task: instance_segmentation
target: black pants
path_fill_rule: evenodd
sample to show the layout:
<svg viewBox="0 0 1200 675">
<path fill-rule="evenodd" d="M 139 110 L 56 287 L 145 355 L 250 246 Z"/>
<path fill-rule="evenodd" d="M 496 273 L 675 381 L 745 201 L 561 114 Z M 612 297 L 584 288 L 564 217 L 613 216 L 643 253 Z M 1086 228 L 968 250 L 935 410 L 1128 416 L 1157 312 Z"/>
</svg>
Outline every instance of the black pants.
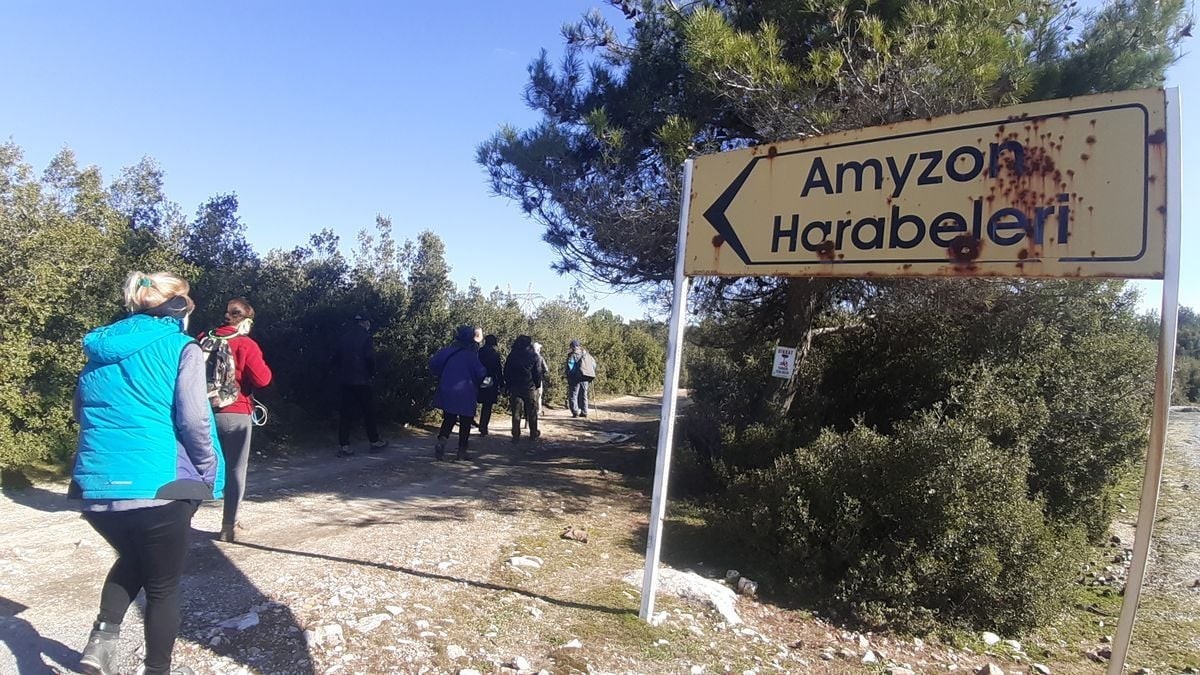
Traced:
<svg viewBox="0 0 1200 675">
<path fill-rule="evenodd" d="M 167 505 L 116 512 L 84 512 L 84 518 L 115 550 L 118 557 L 108 573 L 102 591 L 97 621 L 117 625 L 121 623 L 130 605 L 141 590 L 145 589 L 146 599 L 144 629 L 146 649 L 145 664 L 147 673 L 166 673 L 170 670 L 173 647 L 180 625 L 180 601 L 179 584 L 183 569 L 190 523 L 198 503 L 187 501 L 175 501 Z"/>
<path fill-rule="evenodd" d="M 448 439 L 456 423 L 459 425 L 459 432 L 458 449 L 465 450 L 468 446 L 469 434 L 473 418 L 466 415 L 455 415 L 443 410 L 443 419 L 438 436 L 441 439 Z"/>
<path fill-rule="evenodd" d="M 538 425 L 538 417 L 536 405 L 536 390 L 510 392 L 510 401 L 512 425 L 512 435 L 514 439 L 520 438 L 520 421 L 523 414 L 528 423 L 531 437 L 535 438 L 539 436 Z"/>
<path fill-rule="evenodd" d="M 488 427 L 492 414 L 494 403 L 489 402 L 481 403 L 481 408 L 479 424 L 479 428 L 481 435 L 486 435 L 489 431 Z"/>
<path fill-rule="evenodd" d="M 341 385 L 339 424 L 339 445 L 348 445 L 351 425 L 358 413 L 362 414 L 368 438 L 371 443 L 377 443 L 380 439 L 376 425 L 373 404 L 372 389 L 370 385 Z"/>
</svg>

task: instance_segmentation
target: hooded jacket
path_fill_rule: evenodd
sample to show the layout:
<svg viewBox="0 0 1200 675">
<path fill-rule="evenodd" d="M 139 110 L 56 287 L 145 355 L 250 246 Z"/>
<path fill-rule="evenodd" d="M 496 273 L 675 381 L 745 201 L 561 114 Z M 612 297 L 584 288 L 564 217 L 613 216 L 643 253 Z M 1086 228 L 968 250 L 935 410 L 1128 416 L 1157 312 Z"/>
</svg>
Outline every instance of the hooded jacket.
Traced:
<svg viewBox="0 0 1200 675">
<path fill-rule="evenodd" d="M 449 414 L 474 417 L 477 404 L 478 387 L 487 373 L 479 358 L 478 345 L 472 341 L 457 341 L 439 351 L 429 360 L 429 367 L 432 373 L 438 377 L 438 384 L 433 405 Z"/>
<path fill-rule="evenodd" d="M 224 472 L 215 422 L 204 389 L 203 359 L 194 341 L 183 332 L 183 323 L 177 318 L 135 314 L 113 324 L 92 330 L 83 340 L 83 350 L 88 360 L 79 378 L 76 399 L 80 431 L 70 495 L 88 500 L 165 499 L 214 499 L 223 493 Z M 184 373 L 192 391 L 179 389 L 182 367 L 197 369 L 197 373 Z M 193 358 L 184 358 L 185 349 L 194 350 Z"/>
</svg>

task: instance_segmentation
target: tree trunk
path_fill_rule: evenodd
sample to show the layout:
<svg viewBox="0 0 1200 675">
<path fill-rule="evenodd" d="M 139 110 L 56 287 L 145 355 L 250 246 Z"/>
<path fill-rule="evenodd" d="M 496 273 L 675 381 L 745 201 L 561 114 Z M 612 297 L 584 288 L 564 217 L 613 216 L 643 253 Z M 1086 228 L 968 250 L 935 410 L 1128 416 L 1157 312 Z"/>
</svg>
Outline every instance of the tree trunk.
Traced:
<svg viewBox="0 0 1200 675">
<path fill-rule="evenodd" d="M 832 281 L 824 278 L 796 278 L 786 280 L 785 307 L 778 339 L 779 346 L 794 346 L 797 350 L 795 360 L 795 374 L 805 361 L 812 345 L 812 324 L 818 313 L 824 306 L 828 291 L 832 285 Z M 786 416 L 792 406 L 798 387 L 796 375 L 788 379 L 773 378 L 765 400 L 769 401 L 770 411 L 780 416 Z"/>
</svg>

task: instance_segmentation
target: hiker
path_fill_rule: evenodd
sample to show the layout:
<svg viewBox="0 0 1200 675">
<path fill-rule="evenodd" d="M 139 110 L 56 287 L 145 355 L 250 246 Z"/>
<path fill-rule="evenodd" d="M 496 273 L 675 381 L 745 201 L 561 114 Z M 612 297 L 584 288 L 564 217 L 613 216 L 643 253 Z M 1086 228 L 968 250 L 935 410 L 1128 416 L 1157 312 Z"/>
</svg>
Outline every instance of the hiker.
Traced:
<svg viewBox="0 0 1200 675">
<path fill-rule="evenodd" d="M 565 371 L 568 387 L 568 395 L 567 404 L 573 417 L 588 417 L 588 402 L 589 384 L 596 376 L 596 365 L 595 360 L 582 346 L 578 339 L 573 339 L 570 343 L 565 366 Z"/>
<path fill-rule="evenodd" d="M 82 341 L 87 362 L 78 379 L 72 410 L 81 428 L 68 496 L 82 499 L 82 516 L 118 554 L 102 586 L 99 611 L 80 660 L 84 673 L 116 674 L 120 626 L 128 609 L 141 590 L 145 590 L 144 633 L 144 672 L 150 675 L 177 673 L 192 675 L 192 669 L 172 665 L 173 646 L 180 626 L 180 584 L 191 521 L 201 501 L 221 497 L 224 480 L 220 445 L 207 392 L 204 353 L 186 331 L 187 319 L 194 307 L 186 281 L 172 274 L 131 272 L 123 285 L 123 299 L 130 316 L 89 332 Z"/>
<path fill-rule="evenodd" d="M 478 427 L 480 436 L 488 436 L 493 406 L 498 401 L 499 392 L 504 386 L 503 371 L 501 359 L 497 350 L 498 340 L 497 336 L 489 334 L 484 337 L 484 345 L 479 352 L 479 358 L 487 372 L 479 387 L 478 398 L 481 408 Z"/>
<path fill-rule="evenodd" d="M 479 344 L 482 340 L 482 332 L 478 327 L 461 326 L 457 329 L 453 343 L 439 350 L 429 361 L 429 369 L 439 379 L 433 405 L 443 410 L 443 419 L 435 446 L 435 456 L 438 461 L 444 459 L 445 445 L 456 423 L 460 426 L 456 460 L 467 460 L 469 434 L 477 404 L 478 389 L 488 372 L 480 360 Z"/>
<path fill-rule="evenodd" d="M 358 312 L 342 335 L 338 343 L 337 358 L 340 388 L 339 426 L 338 432 L 339 448 L 337 457 L 351 457 L 356 453 L 349 446 L 350 428 L 355 416 L 361 414 L 370 444 L 368 452 L 375 454 L 387 447 L 388 443 L 380 438 L 376 425 L 371 381 L 375 370 L 375 358 L 372 338 L 370 333 L 371 323 L 369 315 Z"/>
<path fill-rule="evenodd" d="M 218 538 L 225 542 L 235 542 L 235 530 L 245 531 L 237 515 L 245 493 L 254 407 L 253 392 L 269 385 L 273 374 L 265 362 L 260 346 L 249 336 L 256 312 L 245 297 L 237 297 L 227 303 L 223 325 L 198 337 L 202 348 L 206 350 L 209 398 L 214 409 L 218 433 L 225 462 L 225 496 L 221 529 Z M 216 361 L 230 356 L 235 367 L 228 373 Z M 217 381 L 227 378 L 228 382 Z"/>
<path fill-rule="evenodd" d="M 514 341 L 504 366 L 504 377 L 509 392 L 512 424 L 512 442 L 517 443 L 520 438 L 520 421 L 523 413 L 529 425 L 531 439 L 538 439 L 540 434 L 535 406 L 536 391 L 542 386 L 544 371 L 540 366 L 540 358 L 533 350 L 531 337 L 523 334 Z"/>
<path fill-rule="evenodd" d="M 548 366 L 542 354 L 542 344 L 534 341 L 533 346 L 534 352 L 538 355 L 539 367 L 541 373 L 542 383 L 536 390 L 535 411 L 535 416 L 541 418 L 543 407 L 543 396 L 545 380 L 548 374 Z"/>
</svg>

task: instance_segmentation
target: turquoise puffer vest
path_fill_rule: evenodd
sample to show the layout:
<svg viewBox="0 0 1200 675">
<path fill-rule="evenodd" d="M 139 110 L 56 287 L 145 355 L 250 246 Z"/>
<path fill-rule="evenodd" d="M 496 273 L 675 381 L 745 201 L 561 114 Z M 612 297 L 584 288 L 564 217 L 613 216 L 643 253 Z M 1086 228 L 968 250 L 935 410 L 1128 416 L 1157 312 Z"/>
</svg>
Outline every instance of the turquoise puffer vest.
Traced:
<svg viewBox="0 0 1200 675">
<path fill-rule="evenodd" d="M 79 378 L 78 391 L 80 432 L 71 493 L 86 499 L 212 499 L 221 495 L 224 479 L 221 453 L 214 419 L 209 415 L 215 460 L 202 476 L 177 439 L 173 418 L 174 395 L 182 350 L 194 340 L 182 332 L 182 322 L 174 318 L 134 314 L 121 321 L 90 331 L 82 342 L 88 361 Z"/>
</svg>

